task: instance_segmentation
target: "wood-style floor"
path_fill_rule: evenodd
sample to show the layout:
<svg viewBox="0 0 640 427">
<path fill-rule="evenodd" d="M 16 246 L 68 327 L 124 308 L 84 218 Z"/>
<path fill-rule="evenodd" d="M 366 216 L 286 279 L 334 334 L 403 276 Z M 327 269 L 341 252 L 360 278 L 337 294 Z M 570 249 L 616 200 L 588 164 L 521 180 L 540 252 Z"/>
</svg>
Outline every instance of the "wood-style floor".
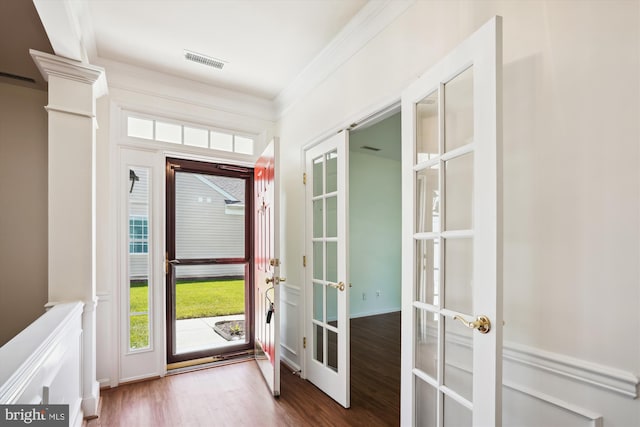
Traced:
<svg viewBox="0 0 640 427">
<path fill-rule="evenodd" d="M 351 320 L 351 409 L 344 409 L 309 382 L 301 379 L 283 364 L 282 371 L 281 397 L 274 399 L 269 393 L 255 362 L 249 361 L 169 376 L 159 379 L 125 385 L 102 392 L 101 417 L 88 423 L 88 427 L 127 426 L 143 427 L 150 426 L 194 427 L 202 426 L 399 426 L 400 350 L 400 312 Z"/>
</svg>

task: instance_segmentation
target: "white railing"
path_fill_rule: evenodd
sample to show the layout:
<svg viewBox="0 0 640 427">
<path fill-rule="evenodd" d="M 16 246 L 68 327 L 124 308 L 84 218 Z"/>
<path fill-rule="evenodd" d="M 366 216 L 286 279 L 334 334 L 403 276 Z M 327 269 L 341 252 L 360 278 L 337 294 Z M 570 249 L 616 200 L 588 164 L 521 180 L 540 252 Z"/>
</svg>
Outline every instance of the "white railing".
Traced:
<svg viewBox="0 0 640 427">
<path fill-rule="evenodd" d="M 81 406 L 82 396 L 82 318 L 84 304 L 80 302 L 56 304 L 10 341 L 0 348 L 0 404 L 69 404 L 69 426 L 80 426 L 83 419 Z"/>
</svg>

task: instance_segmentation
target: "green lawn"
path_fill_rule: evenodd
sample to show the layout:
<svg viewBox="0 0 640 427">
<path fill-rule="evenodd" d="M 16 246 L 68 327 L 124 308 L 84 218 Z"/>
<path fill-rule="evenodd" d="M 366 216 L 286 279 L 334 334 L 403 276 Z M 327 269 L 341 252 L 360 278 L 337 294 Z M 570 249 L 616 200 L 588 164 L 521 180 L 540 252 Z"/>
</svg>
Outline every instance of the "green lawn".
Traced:
<svg viewBox="0 0 640 427">
<path fill-rule="evenodd" d="M 244 313 L 244 280 L 197 281 L 192 280 L 188 281 L 178 281 L 176 285 L 176 319 L 183 319 L 218 316 Z M 147 296 L 148 288 L 146 283 L 132 283 L 130 290 L 130 305 L 131 321 L 130 344 L 131 348 L 143 348 L 148 346 L 148 318 L 146 314 L 148 310 L 148 300 Z M 139 316 L 133 313 L 141 313 Z"/>
</svg>

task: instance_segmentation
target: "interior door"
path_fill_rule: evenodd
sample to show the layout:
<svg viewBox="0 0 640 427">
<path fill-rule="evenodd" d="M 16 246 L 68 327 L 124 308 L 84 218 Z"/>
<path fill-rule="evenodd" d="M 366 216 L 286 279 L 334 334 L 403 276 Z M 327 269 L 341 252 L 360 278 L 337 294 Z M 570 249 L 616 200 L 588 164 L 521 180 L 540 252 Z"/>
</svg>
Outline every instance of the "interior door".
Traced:
<svg viewBox="0 0 640 427">
<path fill-rule="evenodd" d="M 277 397 L 280 393 L 280 296 L 279 283 L 285 280 L 278 275 L 280 269 L 278 235 L 279 226 L 278 207 L 278 183 L 276 173 L 276 141 L 272 140 L 257 161 L 254 168 L 255 202 L 255 268 L 256 272 L 255 297 L 255 359 L 271 392 Z"/>
<path fill-rule="evenodd" d="M 306 185 L 306 245 L 307 261 L 305 277 L 306 318 L 305 323 L 306 375 L 309 380 L 347 409 L 350 405 L 349 326 L 349 282 L 347 260 L 348 250 L 347 246 L 348 132 L 343 131 L 306 151 L 305 155 Z"/>
<path fill-rule="evenodd" d="M 424 426 L 501 426 L 502 340 L 500 147 L 501 141 L 501 17 L 495 17 L 460 45 L 407 89 L 402 96 L 403 270 L 401 424 Z"/>
</svg>

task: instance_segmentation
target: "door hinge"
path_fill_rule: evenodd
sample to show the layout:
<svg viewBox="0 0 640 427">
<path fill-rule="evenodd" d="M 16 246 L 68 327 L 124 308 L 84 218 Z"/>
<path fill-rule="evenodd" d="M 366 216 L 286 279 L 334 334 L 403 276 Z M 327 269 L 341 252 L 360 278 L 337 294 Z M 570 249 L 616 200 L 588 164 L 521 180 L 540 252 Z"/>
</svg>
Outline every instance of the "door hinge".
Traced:
<svg viewBox="0 0 640 427">
<path fill-rule="evenodd" d="M 280 260 L 276 258 L 272 259 L 270 259 L 270 265 L 276 267 L 280 266 Z"/>
<path fill-rule="evenodd" d="M 304 254 L 302 257 L 302 263 L 303 267 L 306 267 L 306 257 Z"/>
<path fill-rule="evenodd" d="M 303 347 L 305 350 L 307 345 L 307 341 L 306 337 L 303 337 Z"/>
<path fill-rule="evenodd" d="M 303 173 L 303 185 L 306 185 L 307 179 L 307 174 L 305 173 Z"/>
</svg>

